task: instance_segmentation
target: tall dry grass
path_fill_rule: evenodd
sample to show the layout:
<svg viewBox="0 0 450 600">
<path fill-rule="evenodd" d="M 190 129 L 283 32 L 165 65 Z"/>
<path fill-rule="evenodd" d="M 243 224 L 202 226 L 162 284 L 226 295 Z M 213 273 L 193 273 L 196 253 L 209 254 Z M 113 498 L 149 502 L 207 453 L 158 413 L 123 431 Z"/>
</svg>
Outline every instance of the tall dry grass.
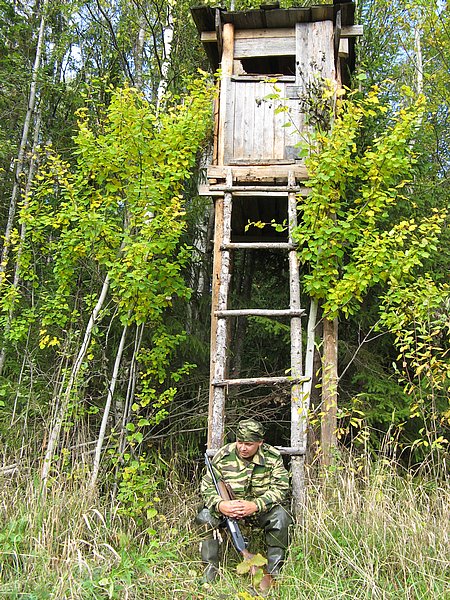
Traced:
<svg viewBox="0 0 450 600">
<path fill-rule="evenodd" d="M 225 599 L 247 600 L 251 597 L 250 581 L 235 574 L 238 559 L 232 548 L 225 549 L 227 558 L 218 584 L 206 587 L 199 583 L 202 568 L 198 556 L 198 535 L 193 524 L 198 499 L 195 485 L 166 480 L 161 487 L 160 514 L 147 525 L 157 532 L 152 534 L 143 526 L 120 514 L 118 507 L 107 498 L 89 498 L 86 482 L 60 479 L 52 484 L 44 501 L 39 494 L 38 485 L 31 476 L 3 477 L 0 483 L 0 598 L 27 600 L 111 599 L 182 600 Z M 278 600 L 321 599 L 450 599 L 450 489 L 448 480 L 398 474 L 396 466 L 379 462 L 366 468 L 363 475 L 350 459 L 335 470 L 309 482 L 306 506 L 295 529 L 285 569 L 270 597 Z"/>
</svg>

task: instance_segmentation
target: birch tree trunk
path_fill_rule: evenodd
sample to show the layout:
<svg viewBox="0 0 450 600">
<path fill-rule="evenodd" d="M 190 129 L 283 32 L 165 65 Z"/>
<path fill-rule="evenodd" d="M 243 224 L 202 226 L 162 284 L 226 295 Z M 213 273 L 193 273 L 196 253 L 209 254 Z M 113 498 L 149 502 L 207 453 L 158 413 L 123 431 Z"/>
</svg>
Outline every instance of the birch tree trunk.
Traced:
<svg viewBox="0 0 450 600">
<path fill-rule="evenodd" d="M 108 274 L 104 280 L 101 292 L 97 303 L 92 312 L 84 334 L 83 341 L 76 358 L 71 371 L 69 380 L 63 394 L 52 426 L 44 459 L 44 463 L 41 473 L 41 480 L 44 491 L 49 474 L 54 453 L 58 443 L 62 424 L 66 415 L 72 391 L 76 382 L 90 343 L 94 327 L 97 322 L 99 313 L 103 306 L 109 289 L 110 279 Z"/>
<path fill-rule="evenodd" d="M 38 144 L 41 122 L 41 111 L 38 112 L 34 129 L 34 135 L 30 162 L 26 187 L 24 196 L 25 198 L 24 203 L 25 207 L 27 204 L 36 167 L 36 152 Z M 17 254 L 16 262 L 14 267 L 13 288 L 18 289 L 20 270 L 20 260 L 26 233 L 26 224 L 22 222 L 20 232 L 20 243 Z M 2 347 L 0 353 L 0 375 L 2 374 L 6 356 L 6 337 L 10 330 L 14 314 L 13 308 L 11 308 L 8 314 L 8 318 L 5 327 Z"/>
<path fill-rule="evenodd" d="M 174 0 L 168 0 L 166 9 L 167 13 L 167 19 L 163 29 L 163 42 L 164 54 L 161 66 L 161 79 L 158 86 L 157 93 L 157 111 L 160 110 L 162 101 L 168 85 L 168 79 L 167 79 L 170 66 L 172 47 L 174 32 L 174 20 L 173 16 Z"/>
<path fill-rule="evenodd" d="M 126 445 L 126 426 L 129 422 L 136 384 L 137 374 L 137 356 L 141 347 L 142 340 L 144 329 L 144 325 L 139 325 L 136 330 L 133 353 L 131 360 L 129 377 L 125 402 L 121 423 L 118 447 L 119 458 L 123 455 Z"/>
<path fill-rule="evenodd" d="M 144 89 L 143 88 L 143 68 L 145 36 L 145 15 L 141 15 L 139 28 L 134 47 L 134 58 L 135 70 L 134 77 L 135 87 L 140 90 Z"/>
<path fill-rule="evenodd" d="M 26 146 L 27 146 L 32 117 L 35 108 L 38 83 L 38 75 L 41 64 L 41 60 L 44 44 L 45 34 L 46 12 L 48 0 L 43 0 L 41 11 L 41 16 L 37 42 L 35 59 L 32 72 L 28 105 L 22 132 L 21 142 L 19 148 L 14 176 L 14 180 L 4 238 L 0 261 L 0 286 L 5 279 L 10 249 L 11 236 L 13 228 L 17 203 L 20 187 L 20 182 L 24 168 Z"/>
<path fill-rule="evenodd" d="M 123 355 L 124 348 L 128 327 L 126 324 L 123 329 L 115 361 L 110 383 L 108 390 L 107 398 L 104 410 L 99 434 L 96 447 L 90 484 L 90 490 L 92 492 L 96 484 L 100 467 L 100 463 L 107 425 L 119 371 Z"/>
<path fill-rule="evenodd" d="M 311 400 L 311 394 L 314 375 L 314 363 L 315 343 L 317 319 L 318 307 L 318 301 L 311 299 L 307 328 L 307 344 L 305 354 L 305 363 L 304 374 L 307 379 L 302 384 L 302 393 L 304 406 L 306 411 L 309 411 Z M 305 438 L 304 443 L 304 447 L 307 448 L 307 441 Z"/>
</svg>

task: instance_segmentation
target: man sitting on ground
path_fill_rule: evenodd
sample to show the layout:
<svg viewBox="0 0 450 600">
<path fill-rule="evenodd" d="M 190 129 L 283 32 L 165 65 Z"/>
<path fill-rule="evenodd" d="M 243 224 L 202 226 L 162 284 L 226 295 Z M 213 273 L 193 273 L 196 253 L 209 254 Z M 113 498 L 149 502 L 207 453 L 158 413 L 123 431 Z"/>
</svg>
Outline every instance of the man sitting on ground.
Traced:
<svg viewBox="0 0 450 600">
<path fill-rule="evenodd" d="M 256 526 L 264 530 L 265 538 L 267 544 L 268 572 L 275 577 L 279 574 L 288 544 L 288 529 L 292 522 L 292 518 L 283 506 L 286 501 L 289 490 L 289 479 L 280 454 L 277 449 L 263 442 L 264 430 L 260 422 L 248 418 L 239 423 L 237 429 L 236 442 L 226 445 L 217 451 L 212 461 L 213 468 L 217 479 L 222 479 L 231 489 L 236 499 L 225 501 L 218 494 L 208 470 L 202 478 L 201 491 L 205 506 L 197 516 L 196 522 L 206 528 L 205 537 L 201 543 L 201 557 L 206 566 L 204 576 L 204 581 L 213 581 L 217 575 L 219 563 L 219 540 L 218 529 L 224 516 L 243 520 L 252 526 Z"/>
</svg>

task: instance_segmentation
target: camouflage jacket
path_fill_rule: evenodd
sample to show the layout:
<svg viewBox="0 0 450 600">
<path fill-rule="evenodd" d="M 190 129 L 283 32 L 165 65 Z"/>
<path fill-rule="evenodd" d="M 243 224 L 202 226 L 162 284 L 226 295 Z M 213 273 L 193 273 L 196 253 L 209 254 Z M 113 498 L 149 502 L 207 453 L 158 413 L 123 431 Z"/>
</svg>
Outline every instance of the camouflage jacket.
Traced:
<svg viewBox="0 0 450 600">
<path fill-rule="evenodd" d="M 214 471 L 218 480 L 222 479 L 230 486 L 237 499 L 244 499 L 254 501 L 258 508 L 258 513 L 267 511 L 275 504 L 281 504 L 286 500 L 289 489 L 289 477 L 282 460 L 280 453 L 273 447 L 264 443 L 250 461 L 240 458 L 236 450 L 236 443 L 231 443 L 218 450 L 212 461 Z M 202 479 L 201 488 L 201 493 L 207 507 L 216 515 L 218 514 L 217 507 L 221 499 L 216 490 L 208 469 Z"/>
</svg>

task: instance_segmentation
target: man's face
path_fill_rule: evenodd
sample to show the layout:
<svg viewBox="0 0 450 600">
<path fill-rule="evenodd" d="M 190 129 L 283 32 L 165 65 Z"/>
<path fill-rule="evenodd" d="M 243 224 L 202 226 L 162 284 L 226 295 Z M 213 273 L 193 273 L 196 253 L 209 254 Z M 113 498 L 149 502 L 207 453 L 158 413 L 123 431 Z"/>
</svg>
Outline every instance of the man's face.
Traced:
<svg viewBox="0 0 450 600">
<path fill-rule="evenodd" d="M 237 441 L 236 444 L 237 451 L 240 457 L 245 459 L 249 459 L 253 457 L 261 446 L 263 442 L 261 441 L 249 442 L 241 441 Z"/>
</svg>

